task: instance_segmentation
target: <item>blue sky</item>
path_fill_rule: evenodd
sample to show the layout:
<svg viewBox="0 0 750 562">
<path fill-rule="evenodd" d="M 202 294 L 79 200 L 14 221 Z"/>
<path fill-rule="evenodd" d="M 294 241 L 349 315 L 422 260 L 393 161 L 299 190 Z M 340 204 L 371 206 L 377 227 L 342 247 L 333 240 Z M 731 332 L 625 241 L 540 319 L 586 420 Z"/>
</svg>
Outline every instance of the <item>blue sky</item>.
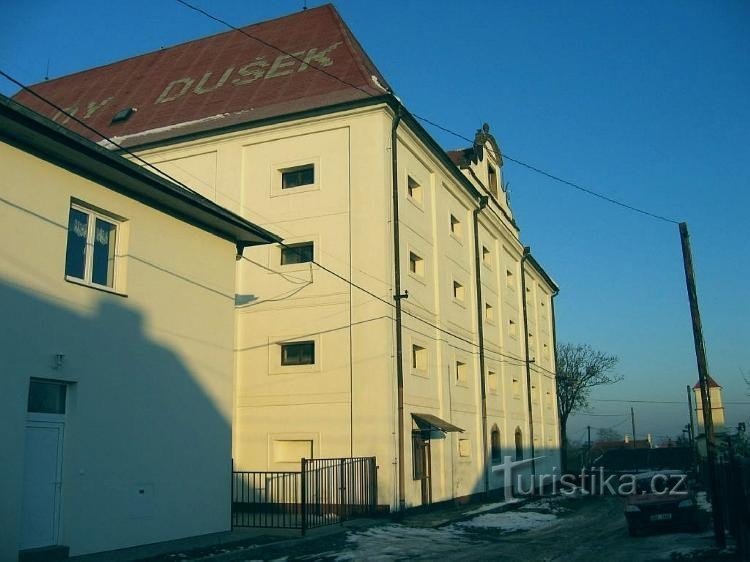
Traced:
<svg viewBox="0 0 750 562">
<path fill-rule="evenodd" d="M 747 219 L 750 197 L 750 5 L 742 1 L 581 2 L 413 2 L 341 0 L 336 7 L 409 110 L 471 138 L 485 120 L 508 155 L 638 207 L 689 223 L 711 373 L 724 387 L 724 401 L 747 403 L 727 406 L 729 423 L 750 419 L 750 391 L 741 378 L 742 368 L 750 376 L 750 230 Z M 558 341 L 583 342 L 620 357 L 619 371 L 626 381 L 594 392 L 597 400 L 625 399 L 681 402 L 677 404 L 635 404 L 638 434 L 676 435 L 687 421 L 686 386 L 697 378 L 677 226 L 639 215 L 589 197 L 507 161 L 504 171 L 523 240 L 562 287 L 557 303 Z M 4 0 L 0 30 L 0 68 L 26 83 L 43 81 L 49 59 L 51 78 L 225 30 L 222 26 L 171 0 L 67 3 L 45 0 L 26 3 Z M 299 11 L 303 1 L 245 2 L 230 0 L 195 0 L 195 4 L 239 26 Z M 630 403 L 594 401 L 592 412 L 608 416 L 577 416 L 571 423 L 570 437 L 582 436 L 586 424 L 628 431 Z M 465 141 L 426 127 L 446 149 L 464 146 Z M 0 92 L 11 95 L 16 88 L 0 79 Z"/>
</svg>

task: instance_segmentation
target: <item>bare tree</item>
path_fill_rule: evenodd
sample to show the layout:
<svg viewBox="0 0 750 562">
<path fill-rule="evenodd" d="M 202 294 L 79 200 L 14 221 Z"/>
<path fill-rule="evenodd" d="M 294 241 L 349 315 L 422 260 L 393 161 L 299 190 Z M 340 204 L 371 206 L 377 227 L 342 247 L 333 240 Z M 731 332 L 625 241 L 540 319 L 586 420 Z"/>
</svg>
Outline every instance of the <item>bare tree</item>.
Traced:
<svg viewBox="0 0 750 562">
<path fill-rule="evenodd" d="M 586 344 L 577 344 L 565 343 L 559 345 L 556 350 L 557 394 L 562 446 L 567 447 L 567 422 L 571 413 L 588 408 L 590 392 L 594 387 L 618 382 L 623 379 L 622 375 L 612 373 L 619 361 L 617 357 L 595 350 Z"/>
</svg>

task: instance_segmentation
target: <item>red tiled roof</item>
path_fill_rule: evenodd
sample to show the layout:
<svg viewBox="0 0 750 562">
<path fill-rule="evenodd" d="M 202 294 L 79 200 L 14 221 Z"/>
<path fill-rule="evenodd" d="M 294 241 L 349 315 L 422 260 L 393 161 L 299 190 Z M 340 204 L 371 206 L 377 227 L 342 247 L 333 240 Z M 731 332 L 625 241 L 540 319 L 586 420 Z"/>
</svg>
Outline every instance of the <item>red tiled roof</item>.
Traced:
<svg viewBox="0 0 750 562">
<path fill-rule="evenodd" d="M 709 375 L 707 375 L 707 384 L 708 388 L 721 388 L 721 386 Z M 696 382 L 693 388 L 695 389 L 699 389 L 700 387 L 700 381 Z"/>
<path fill-rule="evenodd" d="M 387 83 L 356 40 L 333 6 L 329 4 L 280 18 L 244 27 L 243 31 L 301 59 L 296 60 L 237 31 L 230 31 L 41 83 L 31 87 L 34 91 L 70 112 L 111 139 L 151 131 L 148 140 L 164 139 L 199 130 L 207 130 L 385 94 L 371 78 L 387 89 Z M 21 92 L 13 99 L 95 141 L 102 139 L 27 92 Z M 118 111 L 129 107 L 137 109 L 126 121 L 112 124 L 111 120 Z M 315 70 L 313 66 L 320 67 L 340 80 Z M 356 85 L 359 90 L 344 83 Z"/>
</svg>

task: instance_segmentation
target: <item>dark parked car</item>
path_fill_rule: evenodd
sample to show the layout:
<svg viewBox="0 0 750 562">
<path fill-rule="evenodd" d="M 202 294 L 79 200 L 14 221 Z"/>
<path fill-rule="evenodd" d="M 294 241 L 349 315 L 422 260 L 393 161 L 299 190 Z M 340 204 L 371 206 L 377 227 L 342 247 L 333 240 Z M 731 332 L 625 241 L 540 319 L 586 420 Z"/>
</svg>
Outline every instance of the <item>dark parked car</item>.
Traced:
<svg viewBox="0 0 750 562">
<path fill-rule="evenodd" d="M 667 471 L 643 473 L 636 476 L 635 481 L 635 492 L 626 498 L 625 513 L 629 532 L 631 536 L 636 536 L 640 531 L 665 527 L 698 530 L 700 526 L 695 490 L 692 482 L 684 472 L 668 470 Z"/>
</svg>

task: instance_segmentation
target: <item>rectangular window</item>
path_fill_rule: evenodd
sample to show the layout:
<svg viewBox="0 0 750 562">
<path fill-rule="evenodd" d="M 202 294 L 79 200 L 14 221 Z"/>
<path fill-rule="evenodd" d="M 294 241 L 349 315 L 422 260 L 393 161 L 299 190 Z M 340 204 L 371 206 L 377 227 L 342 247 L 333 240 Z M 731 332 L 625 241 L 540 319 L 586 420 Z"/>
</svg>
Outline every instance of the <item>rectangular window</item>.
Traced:
<svg viewBox="0 0 750 562">
<path fill-rule="evenodd" d="M 521 384 L 519 379 L 514 377 L 512 380 L 512 393 L 514 398 L 520 398 L 521 392 Z"/>
<path fill-rule="evenodd" d="M 314 259 L 314 246 L 313 242 L 303 242 L 305 243 L 291 244 L 281 248 L 281 265 L 288 265 L 312 262 Z"/>
<path fill-rule="evenodd" d="M 118 222 L 112 218 L 77 205 L 71 205 L 69 216 L 66 255 L 65 275 L 88 284 L 104 287 L 114 288 L 115 280 L 115 266 Z"/>
<path fill-rule="evenodd" d="M 300 463 L 302 458 L 309 459 L 313 458 L 313 440 L 273 440 L 273 461 L 279 463 Z"/>
<path fill-rule="evenodd" d="M 469 439 L 459 439 L 458 446 L 458 452 L 460 457 L 471 457 L 471 444 Z"/>
<path fill-rule="evenodd" d="M 492 165 L 488 165 L 488 186 L 490 191 L 493 195 L 497 197 L 498 193 L 498 182 L 497 173 L 495 169 Z"/>
<path fill-rule="evenodd" d="M 409 257 L 409 268 L 410 272 L 421 277 L 425 276 L 424 275 L 424 260 L 419 256 L 413 252 L 410 252 Z"/>
<path fill-rule="evenodd" d="M 506 269 L 506 286 L 510 288 L 514 288 L 515 286 L 514 274 L 510 269 Z"/>
<path fill-rule="evenodd" d="M 450 231 L 456 238 L 461 238 L 462 234 L 462 228 L 461 221 L 451 213 L 450 218 Z"/>
<path fill-rule="evenodd" d="M 513 319 L 509 319 L 508 322 L 508 335 L 513 338 L 517 337 L 518 333 L 518 328 L 517 324 Z"/>
<path fill-rule="evenodd" d="M 491 393 L 497 393 L 498 387 L 498 379 L 496 371 L 489 370 L 487 376 L 488 388 Z"/>
<path fill-rule="evenodd" d="M 453 295 L 454 299 L 458 301 L 463 302 L 465 298 L 465 291 L 463 285 L 457 281 L 453 281 Z"/>
<path fill-rule="evenodd" d="M 32 413 L 59 414 L 65 414 L 66 410 L 66 404 L 67 384 L 48 381 L 30 380 L 27 408 L 27 412 Z"/>
<path fill-rule="evenodd" d="M 423 201 L 423 190 L 421 185 L 409 175 L 407 185 L 407 191 L 409 198 L 410 198 L 417 203 L 421 204 Z"/>
<path fill-rule="evenodd" d="M 315 184 L 314 164 L 306 164 L 308 165 L 298 166 L 291 168 L 281 170 L 282 182 L 282 189 L 287 189 Z"/>
<path fill-rule="evenodd" d="M 494 320 L 494 308 L 489 303 L 485 303 L 485 320 L 488 322 L 493 322 Z"/>
<path fill-rule="evenodd" d="M 456 361 L 456 382 L 460 384 L 468 384 L 468 377 L 467 366 L 464 362 Z"/>
<path fill-rule="evenodd" d="M 414 370 L 425 371 L 427 370 L 428 358 L 427 349 L 418 345 L 412 345 L 412 367 Z"/>
<path fill-rule="evenodd" d="M 552 397 L 552 393 L 548 391 L 547 391 L 545 395 L 545 404 L 548 409 L 551 409 L 552 407 L 553 402 Z"/>
<path fill-rule="evenodd" d="M 315 341 L 303 341 L 301 342 L 281 343 L 281 366 L 310 365 L 315 363 Z"/>
<path fill-rule="evenodd" d="M 492 256 L 490 251 L 486 246 L 482 246 L 482 260 L 483 264 L 489 267 L 493 266 L 492 265 Z"/>
</svg>

